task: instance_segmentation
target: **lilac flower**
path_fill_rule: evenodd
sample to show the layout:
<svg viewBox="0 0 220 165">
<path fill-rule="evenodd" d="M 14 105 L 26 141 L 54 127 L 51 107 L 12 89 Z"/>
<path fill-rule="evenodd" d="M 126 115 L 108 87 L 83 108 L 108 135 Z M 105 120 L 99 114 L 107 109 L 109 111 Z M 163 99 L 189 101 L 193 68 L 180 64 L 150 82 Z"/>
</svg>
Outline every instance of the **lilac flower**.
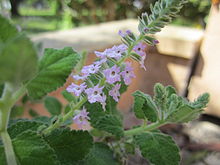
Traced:
<svg viewBox="0 0 220 165">
<path fill-rule="evenodd" d="M 107 50 L 107 57 L 114 58 L 117 60 L 119 60 L 121 58 L 122 54 L 122 53 L 126 52 L 127 48 L 127 46 L 125 44 L 121 44 L 117 46 L 114 46 L 111 48 Z"/>
<path fill-rule="evenodd" d="M 121 86 L 121 84 L 117 84 L 109 91 L 109 95 L 113 97 L 113 98 L 117 103 L 119 100 L 120 94 L 119 90 Z"/>
<path fill-rule="evenodd" d="M 104 86 L 99 88 L 98 85 L 99 85 L 98 83 L 95 87 L 86 89 L 85 91 L 88 96 L 88 100 L 90 103 L 101 102 L 99 103 L 104 103 L 106 99 L 106 97 L 103 93 L 102 91 L 104 87 Z"/>
<path fill-rule="evenodd" d="M 68 86 L 66 90 L 71 93 L 74 93 L 75 96 L 79 96 L 85 89 L 87 87 L 85 82 L 80 85 L 77 85 L 73 83 L 72 84 Z"/>
<path fill-rule="evenodd" d="M 103 59 L 106 58 L 107 54 L 107 48 L 106 50 L 102 52 L 97 51 L 93 52 L 97 55 L 96 56 Z"/>
<path fill-rule="evenodd" d="M 107 61 L 107 59 L 105 58 L 102 59 L 94 62 L 95 65 L 101 65 Z"/>
<path fill-rule="evenodd" d="M 96 64 L 92 64 L 90 65 L 84 66 L 81 71 L 83 74 L 87 75 L 96 73 L 100 70 L 98 69 L 102 66 Z"/>
<path fill-rule="evenodd" d="M 120 76 L 119 72 L 120 74 L 120 67 L 118 67 L 115 65 L 111 68 L 103 70 L 103 72 L 106 78 L 106 81 L 110 84 L 112 84 L 116 82 L 121 80 Z"/>
<path fill-rule="evenodd" d="M 121 72 L 121 74 L 123 78 L 126 85 L 129 85 L 131 83 L 131 79 L 134 78 L 135 78 L 134 71 L 133 73 L 133 68 L 131 67 L 131 63 L 127 62 L 126 65 L 125 70 Z"/>
<path fill-rule="evenodd" d="M 79 80 L 84 80 L 89 76 L 85 74 L 83 75 L 75 75 L 71 76 L 74 78 L 72 79 Z"/>
<path fill-rule="evenodd" d="M 147 45 L 142 42 L 139 42 L 136 46 L 135 45 L 133 49 L 138 55 L 142 56 L 140 57 L 146 56 L 145 50 L 146 46 Z"/>
<path fill-rule="evenodd" d="M 130 30 L 126 30 L 126 32 L 124 34 L 121 29 L 120 31 L 119 29 L 118 34 L 119 35 L 124 38 L 125 37 L 128 35 L 132 35 L 132 32 Z"/>
<path fill-rule="evenodd" d="M 159 43 L 159 41 L 158 40 L 154 40 L 153 42 L 155 45 Z"/>
<path fill-rule="evenodd" d="M 85 107 L 82 107 L 84 108 L 80 111 L 81 112 L 73 117 L 73 122 L 80 128 L 78 129 L 86 130 L 84 129 L 88 128 L 89 124 L 88 120 L 90 120 L 90 117 L 88 116 L 89 112 L 86 111 Z"/>
</svg>

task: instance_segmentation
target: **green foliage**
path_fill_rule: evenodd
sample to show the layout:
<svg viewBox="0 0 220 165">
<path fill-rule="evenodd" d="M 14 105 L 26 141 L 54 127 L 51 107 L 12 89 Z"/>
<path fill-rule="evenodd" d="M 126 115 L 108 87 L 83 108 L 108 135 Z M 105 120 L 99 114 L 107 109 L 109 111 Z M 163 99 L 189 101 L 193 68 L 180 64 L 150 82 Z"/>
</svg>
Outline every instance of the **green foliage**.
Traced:
<svg viewBox="0 0 220 165">
<path fill-rule="evenodd" d="M 44 105 L 48 111 L 51 115 L 58 115 L 60 114 L 62 109 L 62 105 L 59 101 L 59 100 L 54 97 L 48 96 L 47 96 L 44 101 Z"/>
<path fill-rule="evenodd" d="M 70 131 L 69 129 L 56 129 L 49 135 L 45 137 L 45 139 L 48 143 L 55 151 L 59 160 L 62 165 L 70 165 L 77 164 L 77 162 L 83 159 L 89 152 L 92 147 L 93 143 L 93 139 L 92 138 L 87 131 L 73 131 L 75 130 Z"/>
<path fill-rule="evenodd" d="M 182 7 L 185 2 L 186 4 L 186 0 L 160 0 L 153 4 L 155 5 L 150 7 L 151 11 L 151 15 L 146 14 L 148 13 L 143 14 L 141 18 L 139 18 L 139 24 L 138 28 L 140 33 L 145 34 L 154 34 L 157 32 L 161 31 L 162 28 L 169 23 L 170 23 L 173 18 L 177 16 L 177 14 L 180 10 Z M 147 31 L 146 29 L 147 27 Z"/>
<path fill-rule="evenodd" d="M 180 160 L 179 150 L 172 138 L 169 136 L 161 133 L 155 132 L 147 132 L 149 133 L 145 133 L 135 136 L 135 142 L 140 149 L 141 150 L 142 156 L 149 160 L 152 164 L 159 165 L 178 165 Z"/>
<path fill-rule="evenodd" d="M 123 130 L 122 123 L 119 117 L 118 117 L 116 113 L 115 115 L 111 114 L 111 111 L 103 111 L 102 107 L 99 103 L 95 103 L 91 104 L 87 102 L 85 106 L 88 112 L 89 112 L 90 122 L 93 127 L 98 129 L 101 130 L 105 131 L 117 136 L 122 136 L 123 134 Z"/>
<path fill-rule="evenodd" d="M 22 34 L 18 34 L 13 38 L 9 40 L 6 41 L 0 50 L 0 59 L 1 57 L 0 66 L 0 73 L 4 73 L 0 78 L 0 83 L 9 82 L 13 83 L 14 85 L 18 85 L 22 82 L 23 82 L 32 78 L 37 68 L 37 56 L 36 51 L 32 43 L 26 36 Z"/>
<path fill-rule="evenodd" d="M 158 115 L 157 112 L 158 110 L 156 106 L 151 97 L 152 96 L 147 95 L 140 91 L 136 91 L 133 95 L 135 100 L 134 103 L 134 111 L 137 118 L 145 119 L 146 117 L 149 121 L 154 122 L 158 121 L 157 120 Z"/>
<path fill-rule="evenodd" d="M 13 124 L 8 128 L 8 132 L 11 138 L 13 139 L 20 134 L 21 134 L 26 131 L 30 130 L 33 131 L 37 131 L 39 127 L 39 126 L 43 125 L 45 125 L 41 122 L 26 120 L 20 120 L 18 121 Z"/>
<path fill-rule="evenodd" d="M 66 79 L 69 75 L 74 67 L 76 65 L 80 58 L 79 54 L 78 54 L 69 47 L 66 47 L 66 48 L 59 50 L 51 48 L 45 49 L 44 55 L 40 61 L 39 62 L 37 76 L 36 74 L 35 78 L 28 82 L 27 87 L 29 95 L 34 99 L 39 99 L 44 96 L 48 93 L 55 90 L 59 87 L 60 87 L 65 83 Z"/>
<path fill-rule="evenodd" d="M 24 111 L 24 107 L 23 106 L 19 106 L 15 105 L 12 109 L 10 116 L 10 118 L 14 118 L 22 116 Z"/>
<path fill-rule="evenodd" d="M 0 43 L 3 42 L 5 42 L 17 36 L 18 32 L 16 28 L 16 27 L 9 23 L 9 21 L 5 18 L 0 15 L 0 20 L 1 24 L 0 29 Z"/>
<path fill-rule="evenodd" d="M 74 104 L 77 100 L 76 97 L 75 97 L 70 93 L 65 90 L 61 92 L 63 93 L 62 94 L 65 99 L 70 102 L 74 102 Z"/>
<path fill-rule="evenodd" d="M 54 151 L 38 133 L 29 130 L 27 131 L 20 133 L 22 134 L 17 135 L 15 139 L 12 141 L 16 156 L 17 156 L 17 160 L 19 164 L 24 165 L 36 165 L 41 164 L 54 165 L 58 165 L 59 163 L 57 160 L 57 158 Z M 0 155 L 0 159 L 2 163 L 2 165 L 6 165 L 6 160 L 5 162 L 3 148 L 4 147 L 0 146 L 0 151 L 1 149 Z"/>
<path fill-rule="evenodd" d="M 119 136 L 123 136 L 123 129 L 121 121 L 114 115 L 105 115 L 101 117 L 99 117 L 99 118 L 93 126 L 98 129 L 111 133 L 114 135 Z"/>
<path fill-rule="evenodd" d="M 0 84 L 0 96 L 1 98 L 4 88 L 4 84 Z"/>
<path fill-rule="evenodd" d="M 31 117 L 36 117 L 40 115 L 35 111 L 37 110 L 32 109 L 31 108 L 28 112 Z"/>
<path fill-rule="evenodd" d="M 82 165 L 118 165 L 117 161 L 114 159 L 113 154 L 113 153 L 107 145 L 103 143 L 96 143 L 92 146 L 94 147 L 90 150 L 90 152 L 83 162 Z"/>
</svg>

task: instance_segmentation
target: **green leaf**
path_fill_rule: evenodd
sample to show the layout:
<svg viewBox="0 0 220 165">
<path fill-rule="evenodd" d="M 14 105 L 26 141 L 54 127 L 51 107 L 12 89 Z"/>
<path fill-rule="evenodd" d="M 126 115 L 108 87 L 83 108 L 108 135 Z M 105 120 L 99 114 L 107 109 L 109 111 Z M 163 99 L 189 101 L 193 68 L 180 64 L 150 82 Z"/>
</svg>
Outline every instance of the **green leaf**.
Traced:
<svg viewBox="0 0 220 165">
<path fill-rule="evenodd" d="M 188 122 L 194 120 L 198 118 L 202 111 L 201 109 L 194 109 L 192 108 L 188 105 L 184 105 L 180 107 L 174 111 L 167 117 L 166 121 L 173 123 L 183 123 Z"/>
<path fill-rule="evenodd" d="M 30 116 L 33 117 L 38 117 L 39 115 L 36 111 L 36 110 L 31 109 L 28 111 Z"/>
<path fill-rule="evenodd" d="M 203 94 L 197 98 L 194 102 L 190 103 L 190 106 L 194 107 L 192 108 L 202 109 L 206 107 L 209 101 L 210 95 L 207 93 L 205 93 Z"/>
<path fill-rule="evenodd" d="M 38 68 L 38 72 L 34 79 L 31 80 L 27 85 L 28 92 L 30 96 L 34 99 L 39 99 L 44 96 L 48 93 L 53 91 L 62 86 L 65 82 L 67 78 L 80 59 L 80 55 L 78 54 L 69 47 L 66 47 L 66 48 L 59 50 L 51 48 L 45 49 L 44 55 L 40 61 L 39 64 Z"/>
<path fill-rule="evenodd" d="M 65 90 L 61 92 L 63 93 L 62 94 L 65 99 L 69 102 L 73 102 L 76 103 L 77 102 L 77 98 L 75 97 L 70 93 Z"/>
<path fill-rule="evenodd" d="M 13 124 L 8 128 L 8 132 L 11 138 L 13 139 L 20 134 L 22 134 L 24 132 L 28 130 L 37 131 L 37 130 L 39 127 L 40 126 L 44 124 L 41 122 L 34 121 L 28 120 L 20 120 Z"/>
<path fill-rule="evenodd" d="M 23 115 L 24 111 L 24 107 L 23 106 L 19 106 L 15 105 L 12 109 L 11 111 L 10 118 L 15 118 Z"/>
<path fill-rule="evenodd" d="M 0 51 L 0 72 L 3 73 L 0 78 L 0 83 L 9 82 L 10 82 L 16 85 L 32 78 L 34 75 L 37 69 L 37 54 L 35 49 L 32 43 L 25 35 L 21 34 L 20 34 L 15 37 L 9 40 L 4 44 L 2 49 Z"/>
<path fill-rule="evenodd" d="M 82 165 L 119 165 L 119 163 L 114 159 L 113 154 L 113 153 L 107 145 L 103 143 L 95 143 L 93 146 L 93 147 L 88 155 L 83 162 Z"/>
<path fill-rule="evenodd" d="M 9 39 L 14 38 L 18 33 L 17 29 L 16 28 L 16 27 L 9 23 L 9 21 L 5 18 L 0 15 L 0 20 L 1 24 L 0 29 L 0 42 L 5 42 Z"/>
<path fill-rule="evenodd" d="M 84 158 L 89 152 L 92 147 L 93 143 L 93 139 L 92 138 L 87 131 L 78 131 L 66 129 L 56 129 L 49 135 L 45 137 L 45 139 L 48 143 L 55 151 L 58 157 L 58 158 L 62 165 L 71 165 L 75 164 L 80 160 L 84 159 Z"/>
<path fill-rule="evenodd" d="M 149 133 L 144 133 L 140 135 L 135 136 L 134 138 L 135 142 L 138 146 L 140 150 L 143 157 L 149 160 L 152 164 L 159 165 L 179 165 L 180 159 L 179 150 L 172 138 L 169 136 L 161 133 L 153 132 L 147 132 Z"/>
<path fill-rule="evenodd" d="M 106 115 L 104 116 L 99 118 L 99 119 L 94 125 L 93 123 L 94 128 L 96 128 L 110 133 L 119 137 L 122 136 L 123 136 L 124 133 L 122 124 L 120 120 L 114 115 Z"/>
<path fill-rule="evenodd" d="M 54 97 L 48 96 L 47 96 L 44 101 L 44 105 L 48 111 L 51 115 L 58 115 L 60 114 L 62 109 L 62 105 L 59 101 L 59 100 Z"/>
<path fill-rule="evenodd" d="M 31 131 L 26 131 L 21 134 L 20 134 L 13 140 L 12 141 L 15 153 L 19 164 L 24 165 L 59 165 L 59 163 L 57 160 L 57 156 L 56 156 L 54 151 L 44 140 L 40 135 L 35 132 Z M 0 157 L 1 165 L 6 165 L 6 163 L 4 155 L 6 155 L 1 151 L 5 151 L 4 150 L 2 145 L 0 148 Z"/>
<path fill-rule="evenodd" d="M 0 99 L 2 96 L 4 88 L 4 84 L 0 84 Z"/>
<path fill-rule="evenodd" d="M 158 118 L 158 116 L 157 111 L 158 111 L 157 107 L 153 101 L 150 95 L 144 94 L 144 93 L 140 91 L 137 91 L 132 94 L 135 98 L 134 106 L 134 110 L 136 117 L 143 119 L 146 118 L 150 121 L 152 122 L 156 122 Z"/>
<path fill-rule="evenodd" d="M 101 104 L 99 103 L 95 103 L 91 104 L 87 102 L 85 105 L 86 108 L 89 113 L 90 120 L 91 126 L 97 129 L 98 129 L 114 134 L 112 135 L 121 136 L 123 135 L 123 130 L 121 118 L 117 115 L 119 114 L 111 114 L 109 113 L 113 113 L 108 110 L 108 108 L 105 112 L 102 108 Z"/>
</svg>

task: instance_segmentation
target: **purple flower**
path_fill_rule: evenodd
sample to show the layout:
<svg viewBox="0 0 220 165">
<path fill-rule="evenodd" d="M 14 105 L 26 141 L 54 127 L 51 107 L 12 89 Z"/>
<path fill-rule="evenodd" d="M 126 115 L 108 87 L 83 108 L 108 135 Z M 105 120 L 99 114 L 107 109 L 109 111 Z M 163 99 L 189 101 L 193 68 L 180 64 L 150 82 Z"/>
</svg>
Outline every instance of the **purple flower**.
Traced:
<svg viewBox="0 0 220 165">
<path fill-rule="evenodd" d="M 114 58 L 117 60 L 119 60 L 121 58 L 122 54 L 122 53 L 126 52 L 127 48 L 127 46 L 125 44 L 121 44 L 117 46 L 114 46 L 111 48 L 107 50 L 107 57 Z"/>
<path fill-rule="evenodd" d="M 89 76 L 87 75 L 83 74 L 85 75 L 75 75 L 71 76 L 74 78 L 72 79 L 79 80 L 84 80 Z"/>
<path fill-rule="evenodd" d="M 155 45 L 160 43 L 159 42 L 158 40 L 154 40 L 153 42 Z"/>
<path fill-rule="evenodd" d="M 136 46 L 135 45 L 133 49 L 138 55 L 142 56 L 140 57 L 146 56 L 145 50 L 146 46 L 147 45 L 142 42 L 139 42 Z"/>
<path fill-rule="evenodd" d="M 86 86 L 87 88 L 86 83 L 82 83 L 81 85 L 77 85 L 73 83 L 72 84 L 68 86 L 66 90 L 71 93 L 74 93 L 75 96 L 78 96 L 85 90 Z"/>
<path fill-rule="evenodd" d="M 93 52 L 96 54 L 97 57 L 104 59 L 102 58 L 106 58 L 107 54 L 107 48 L 106 50 L 102 52 L 97 51 Z"/>
<path fill-rule="evenodd" d="M 119 100 L 120 94 L 119 90 L 121 86 L 121 84 L 117 84 L 109 91 L 109 95 L 113 97 L 113 98 L 117 103 Z"/>
<path fill-rule="evenodd" d="M 120 74 L 120 67 L 118 67 L 115 65 L 111 68 L 103 70 L 103 72 L 106 78 L 106 81 L 110 84 L 112 84 L 116 82 L 121 80 L 120 76 L 119 72 Z"/>
<path fill-rule="evenodd" d="M 85 90 L 86 93 L 88 97 L 88 101 L 91 103 L 100 102 L 100 103 L 104 103 L 106 99 L 106 97 L 103 93 L 102 91 L 104 87 L 104 86 L 99 88 L 98 85 L 100 84 L 98 84 L 92 88 L 89 88 Z"/>
<path fill-rule="evenodd" d="M 86 130 L 84 129 L 88 128 L 89 124 L 88 120 L 90 120 L 90 117 L 88 116 L 89 112 L 86 111 L 85 107 L 83 107 L 83 109 L 79 112 L 81 113 L 79 113 L 73 117 L 73 122 L 80 128 L 78 129 Z"/>
<path fill-rule="evenodd" d="M 123 78 L 126 85 L 129 85 L 131 83 L 131 79 L 134 78 L 135 78 L 134 71 L 133 73 L 133 68 L 131 67 L 131 63 L 127 62 L 126 65 L 125 70 L 121 72 L 121 74 Z"/>
<path fill-rule="evenodd" d="M 107 61 L 107 58 L 102 58 L 104 59 L 101 59 L 97 61 L 94 62 L 95 65 L 101 65 Z"/>
<path fill-rule="evenodd" d="M 95 64 L 90 64 L 92 65 L 84 66 L 81 71 L 81 72 L 86 75 L 97 73 L 99 70 L 99 68 L 102 66 Z"/>
<path fill-rule="evenodd" d="M 124 38 L 125 37 L 128 35 L 132 35 L 132 32 L 130 30 L 126 30 L 124 34 L 121 29 L 120 31 L 119 29 L 118 34 L 119 35 Z"/>
</svg>

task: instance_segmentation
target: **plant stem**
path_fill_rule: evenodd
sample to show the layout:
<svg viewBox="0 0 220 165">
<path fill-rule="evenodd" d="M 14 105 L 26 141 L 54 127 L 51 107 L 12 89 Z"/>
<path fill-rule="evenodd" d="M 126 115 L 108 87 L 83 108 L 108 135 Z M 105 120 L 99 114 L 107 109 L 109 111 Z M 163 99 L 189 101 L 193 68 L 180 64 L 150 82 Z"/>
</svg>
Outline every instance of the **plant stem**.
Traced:
<svg viewBox="0 0 220 165">
<path fill-rule="evenodd" d="M 5 152 L 7 163 L 9 165 L 17 165 L 16 160 L 15 154 L 13 148 L 12 144 L 11 139 L 7 131 L 2 131 L 0 132 L 1 136 L 4 146 Z"/>
<path fill-rule="evenodd" d="M 64 122 L 73 116 L 75 110 L 79 109 L 87 100 L 86 96 L 85 98 L 84 96 L 79 103 L 78 101 L 78 104 L 74 107 L 66 114 L 63 116 L 62 120 L 58 120 L 53 124 L 48 127 L 48 128 L 43 131 L 43 134 L 48 134 L 52 131 L 57 128 Z"/>
<path fill-rule="evenodd" d="M 20 97 L 21 96 L 25 93 L 25 89 L 27 89 L 23 86 L 20 88 L 15 92 L 14 93 L 14 89 L 12 85 L 8 83 L 5 84 L 5 85 L 3 94 L 1 99 L 0 100 L 0 133 L 3 143 L 6 157 L 7 163 L 9 165 L 17 165 L 16 161 L 16 157 L 14 152 L 12 142 L 10 137 L 7 131 L 7 127 L 10 116 L 11 109 L 12 107 Z"/>
<path fill-rule="evenodd" d="M 167 123 L 163 122 L 157 122 L 152 124 L 151 124 L 147 126 L 143 126 L 136 128 L 125 131 L 124 134 L 125 136 L 129 136 L 136 135 L 142 133 L 146 131 L 150 131 L 156 129 L 161 126 Z"/>
</svg>

